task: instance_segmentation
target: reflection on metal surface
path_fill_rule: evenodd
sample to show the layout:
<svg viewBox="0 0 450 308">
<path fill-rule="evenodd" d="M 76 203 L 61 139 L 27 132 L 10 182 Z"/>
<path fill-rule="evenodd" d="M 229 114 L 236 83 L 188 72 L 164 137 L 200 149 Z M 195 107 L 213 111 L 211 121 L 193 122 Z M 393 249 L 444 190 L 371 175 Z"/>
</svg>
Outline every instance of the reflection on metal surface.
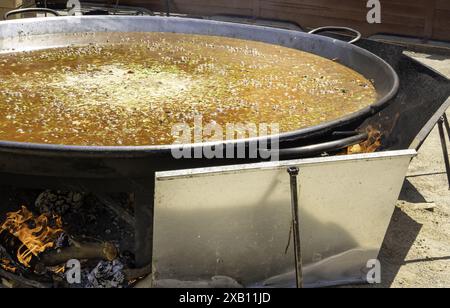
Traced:
<svg viewBox="0 0 450 308">
<path fill-rule="evenodd" d="M 416 154 L 414 150 L 366 154 L 259 164 L 186 170 L 156 173 L 156 182 L 153 259 L 156 279 L 175 279 L 180 281 L 207 280 L 218 275 L 229 276 L 245 286 L 286 287 L 295 287 L 295 278 L 293 244 L 285 254 L 291 224 L 291 216 L 289 176 L 286 172 L 287 167 L 296 166 L 301 170 L 298 177 L 299 193 L 299 214 L 305 286 L 325 286 L 366 281 L 367 261 L 376 259 L 389 223 L 411 158 Z"/>
</svg>

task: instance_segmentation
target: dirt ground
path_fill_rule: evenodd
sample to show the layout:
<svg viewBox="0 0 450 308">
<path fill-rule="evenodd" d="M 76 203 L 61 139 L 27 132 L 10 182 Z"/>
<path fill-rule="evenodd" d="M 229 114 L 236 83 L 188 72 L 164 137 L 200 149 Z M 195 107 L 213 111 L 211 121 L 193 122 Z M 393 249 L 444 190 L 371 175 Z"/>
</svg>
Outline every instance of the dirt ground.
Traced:
<svg viewBox="0 0 450 308">
<path fill-rule="evenodd" d="M 383 246 L 380 256 L 382 267 L 382 284 L 374 287 L 450 287 L 450 192 L 447 180 L 438 130 L 435 128 L 420 151 L 418 157 L 413 160 L 386 237 Z M 450 78 L 450 57 L 436 56 L 414 53 L 413 56 L 424 63 L 433 67 Z"/>
</svg>

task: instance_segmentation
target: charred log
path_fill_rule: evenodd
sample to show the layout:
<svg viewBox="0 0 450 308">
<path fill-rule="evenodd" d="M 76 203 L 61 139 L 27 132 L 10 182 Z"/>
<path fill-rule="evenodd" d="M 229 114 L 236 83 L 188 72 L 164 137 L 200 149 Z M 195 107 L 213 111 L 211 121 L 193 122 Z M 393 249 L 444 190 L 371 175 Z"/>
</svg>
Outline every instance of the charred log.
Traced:
<svg viewBox="0 0 450 308">
<path fill-rule="evenodd" d="M 126 269 L 124 269 L 123 272 L 127 281 L 131 281 L 136 280 L 140 278 L 144 277 L 152 273 L 152 266 L 151 264 L 142 268 L 130 269 L 132 268 Z"/>
<path fill-rule="evenodd" d="M 11 273 L 0 268 L 0 277 L 1 277 L 5 279 L 10 283 L 10 287 L 15 288 L 25 287 L 32 288 L 51 288 L 53 285 L 50 283 L 43 283 L 35 280 L 29 279 L 13 273 Z"/>
<path fill-rule="evenodd" d="M 40 263 L 46 266 L 55 266 L 63 264 L 72 259 L 85 260 L 103 260 L 112 261 L 117 258 L 119 254 L 117 248 L 111 243 L 77 243 L 79 244 L 70 247 L 60 248 L 59 249 L 43 253 L 40 257 Z"/>
</svg>

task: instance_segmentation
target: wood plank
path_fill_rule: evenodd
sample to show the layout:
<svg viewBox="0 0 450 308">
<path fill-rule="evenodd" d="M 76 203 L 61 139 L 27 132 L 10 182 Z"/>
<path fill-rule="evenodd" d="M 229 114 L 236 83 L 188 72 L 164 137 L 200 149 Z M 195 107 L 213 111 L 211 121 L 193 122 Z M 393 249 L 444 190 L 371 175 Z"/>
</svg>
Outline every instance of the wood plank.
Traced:
<svg viewBox="0 0 450 308">
<path fill-rule="evenodd" d="M 439 40 L 444 40 L 449 41 L 450 39 L 450 10 L 437 10 L 435 16 L 434 23 L 433 38 Z"/>
<path fill-rule="evenodd" d="M 433 35 L 434 25 L 434 20 L 436 12 L 436 0 L 430 0 L 429 3 L 425 9 L 426 19 L 424 30 L 424 38 L 429 39 L 431 39 Z"/>
<path fill-rule="evenodd" d="M 295 22 L 307 27 L 314 27 L 328 25 L 350 26 L 358 29 L 366 35 L 371 35 L 379 33 L 431 38 L 450 41 L 450 0 L 382 0 L 382 24 L 367 24 L 366 17 L 368 11 L 365 0 L 169 0 L 172 12 L 196 15 L 215 15 L 224 14 L 245 16 L 257 18 L 265 18 L 283 20 Z M 132 5 L 145 7 L 157 11 L 165 11 L 165 0 L 120 0 L 121 5 Z"/>
</svg>

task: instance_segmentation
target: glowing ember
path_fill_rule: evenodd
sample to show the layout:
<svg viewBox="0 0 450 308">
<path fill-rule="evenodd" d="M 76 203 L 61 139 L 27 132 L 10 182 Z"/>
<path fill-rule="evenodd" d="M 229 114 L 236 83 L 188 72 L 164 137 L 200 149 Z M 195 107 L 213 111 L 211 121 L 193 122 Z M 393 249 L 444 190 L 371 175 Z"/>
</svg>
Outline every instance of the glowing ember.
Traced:
<svg viewBox="0 0 450 308">
<path fill-rule="evenodd" d="M 65 273 L 65 265 L 61 265 L 61 266 L 54 267 L 52 271 L 55 273 Z"/>
<path fill-rule="evenodd" d="M 54 244 L 59 235 L 63 232 L 62 227 L 62 222 L 60 217 L 44 214 L 36 217 L 25 207 L 23 205 L 20 211 L 8 213 L 5 221 L 0 228 L 0 233 L 4 232 L 8 232 L 20 240 L 22 244 L 17 251 L 17 258 L 20 263 L 29 268 L 33 256 L 37 256 L 49 248 L 54 247 Z"/>
</svg>

